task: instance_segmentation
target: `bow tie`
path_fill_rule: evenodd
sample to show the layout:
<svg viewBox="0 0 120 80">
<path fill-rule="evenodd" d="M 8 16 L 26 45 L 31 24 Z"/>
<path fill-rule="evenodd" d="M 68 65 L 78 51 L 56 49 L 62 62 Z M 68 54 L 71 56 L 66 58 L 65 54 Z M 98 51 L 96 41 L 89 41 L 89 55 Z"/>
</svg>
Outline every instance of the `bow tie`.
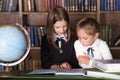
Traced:
<svg viewBox="0 0 120 80">
<path fill-rule="evenodd" d="M 63 53 L 62 47 L 62 43 L 63 37 L 59 37 L 57 38 L 59 50 L 60 53 Z"/>
<path fill-rule="evenodd" d="M 94 56 L 94 52 L 93 54 L 94 49 L 91 47 L 87 49 L 87 52 L 89 53 L 87 53 L 90 57 L 91 58 L 95 57 Z"/>
<path fill-rule="evenodd" d="M 57 37 L 57 40 L 60 41 L 65 37 Z"/>
</svg>

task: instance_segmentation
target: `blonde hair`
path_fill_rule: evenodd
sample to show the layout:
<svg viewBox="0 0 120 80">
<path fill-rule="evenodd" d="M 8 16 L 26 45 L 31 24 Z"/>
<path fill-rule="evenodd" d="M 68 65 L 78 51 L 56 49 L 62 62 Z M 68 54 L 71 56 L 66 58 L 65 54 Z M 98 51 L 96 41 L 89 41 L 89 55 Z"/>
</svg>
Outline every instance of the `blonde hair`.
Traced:
<svg viewBox="0 0 120 80">
<path fill-rule="evenodd" d="M 95 34 L 100 32 L 100 24 L 97 22 L 98 21 L 93 18 L 87 17 L 89 18 L 84 18 L 79 21 L 78 20 L 77 26 L 77 30 L 80 29 L 85 29 L 87 34 L 91 35 L 95 35 Z"/>
</svg>

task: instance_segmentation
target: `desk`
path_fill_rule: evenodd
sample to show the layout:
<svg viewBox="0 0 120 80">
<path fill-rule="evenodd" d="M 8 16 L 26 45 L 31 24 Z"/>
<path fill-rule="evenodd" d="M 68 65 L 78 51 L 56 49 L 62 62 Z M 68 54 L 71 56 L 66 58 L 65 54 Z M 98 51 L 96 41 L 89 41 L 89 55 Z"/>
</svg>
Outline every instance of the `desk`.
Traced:
<svg viewBox="0 0 120 80">
<path fill-rule="evenodd" d="M 6 77 L 0 79 L 4 80 L 74 80 L 87 79 L 92 79 L 97 80 L 97 78 L 86 77 L 82 76 L 60 76 L 46 75 L 41 75 L 37 76 L 22 76 L 12 77 L 8 77 L 4 78 Z"/>
<path fill-rule="evenodd" d="M 65 76 L 61 75 L 63 76 L 57 75 L 26 75 L 27 72 L 16 71 L 15 73 L 14 71 L 14 75 L 16 72 L 17 76 L 1 77 L 2 80 L 75 80 L 86 79 L 90 79 L 95 80 L 102 79 L 103 80 L 103 78 L 99 78 L 84 76 L 71 76 L 65 75 L 67 76 L 63 75 Z M 94 69 L 88 69 L 88 71 L 95 71 L 98 70 L 96 71 L 100 72 L 100 70 Z M 106 79 L 105 77 L 104 79 Z M 0 72 L 0 74 L 1 74 L 1 73 Z M 103 72 L 103 74 L 104 74 L 104 73 Z M 108 74 L 108 76 L 109 76 L 109 75 Z"/>
<path fill-rule="evenodd" d="M 1 79 L 4 80 L 73 80 L 86 79 L 93 79 L 93 78 L 89 77 L 81 76 L 62 76 L 56 75 L 58 76 L 54 75 L 26 75 L 26 72 L 16 71 L 14 72 L 10 73 L 12 74 L 6 73 L 0 73 L 0 75 L 3 74 L 1 75 L 6 74 L 10 75 L 7 77 L 3 77 L 2 75 Z M 15 74 L 16 72 L 16 76 L 11 75 L 14 74 Z M 96 79 L 95 77 L 94 80 L 95 79 Z"/>
</svg>

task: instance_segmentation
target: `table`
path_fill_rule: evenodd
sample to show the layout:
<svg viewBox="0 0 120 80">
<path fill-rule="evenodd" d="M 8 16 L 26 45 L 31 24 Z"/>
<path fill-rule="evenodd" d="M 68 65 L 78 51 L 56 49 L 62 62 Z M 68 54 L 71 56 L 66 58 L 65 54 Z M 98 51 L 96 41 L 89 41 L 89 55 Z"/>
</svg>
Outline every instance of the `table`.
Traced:
<svg viewBox="0 0 120 80">
<path fill-rule="evenodd" d="M 107 78 L 101 78 L 103 77 L 97 78 L 96 79 L 96 73 L 93 73 L 97 71 L 98 73 L 102 71 L 99 70 L 97 69 L 86 69 L 88 70 L 90 75 L 93 74 L 91 78 L 91 76 L 84 76 L 76 75 L 72 76 L 66 75 L 49 75 L 51 74 L 47 75 L 27 75 L 25 74 L 29 72 L 21 71 L 17 71 L 9 73 L 4 73 L 4 74 L 8 74 L 10 75 L 7 77 L 1 77 L 1 79 L 4 80 L 75 80 L 86 79 L 90 79 L 94 80 L 103 79 L 101 80 L 105 79 L 106 80 Z M 104 77 L 106 75 L 106 72 L 105 75 L 104 74 L 104 73 L 103 71 L 102 74 Z M 109 76 L 111 76 L 111 74 L 107 74 L 107 75 L 109 79 Z M 15 76 L 11 75 L 13 74 L 17 74 Z M 113 77 L 117 75 L 112 74 Z M 3 74 L 2 72 L 1 74 L 0 72 L 0 77 L 1 75 L 2 74 Z M 89 72 L 93 71 L 92 72 L 92 73 Z M 100 74 L 97 74 L 97 76 L 98 75 Z M 120 78 L 116 78 L 119 79 L 120 79 Z"/>
</svg>

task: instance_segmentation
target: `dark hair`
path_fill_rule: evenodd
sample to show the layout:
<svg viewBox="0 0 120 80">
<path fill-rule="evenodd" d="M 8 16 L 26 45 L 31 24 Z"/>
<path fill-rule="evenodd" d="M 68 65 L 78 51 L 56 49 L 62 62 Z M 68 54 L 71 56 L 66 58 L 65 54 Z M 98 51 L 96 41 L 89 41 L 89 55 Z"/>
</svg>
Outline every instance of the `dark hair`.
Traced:
<svg viewBox="0 0 120 80">
<path fill-rule="evenodd" d="M 60 21 L 64 19 L 67 23 L 68 24 L 67 29 L 66 33 L 67 31 L 67 39 L 69 42 L 70 36 L 70 32 L 69 21 L 69 17 L 67 12 L 63 7 L 59 6 L 55 6 L 51 11 L 49 11 L 47 19 L 47 36 L 48 42 L 54 46 L 55 47 L 57 47 L 55 43 L 54 42 L 54 24 L 58 21 Z"/>
<path fill-rule="evenodd" d="M 98 21 L 93 18 L 87 17 L 89 18 L 84 18 L 80 20 L 77 24 L 77 29 L 81 29 L 84 28 L 85 29 L 87 34 L 92 35 L 96 34 L 94 33 L 99 33 L 100 31 L 100 24 L 97 22 Z"/>
</svg>

